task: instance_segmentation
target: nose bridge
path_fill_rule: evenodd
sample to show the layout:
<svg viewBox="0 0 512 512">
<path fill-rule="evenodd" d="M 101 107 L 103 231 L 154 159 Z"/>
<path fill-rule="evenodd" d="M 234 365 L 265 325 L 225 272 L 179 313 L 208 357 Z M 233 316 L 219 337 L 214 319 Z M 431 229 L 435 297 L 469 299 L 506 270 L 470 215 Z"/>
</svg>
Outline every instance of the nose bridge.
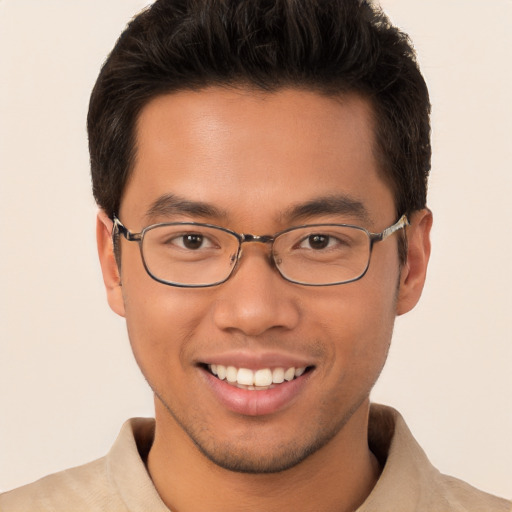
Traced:
<svg viewBox="0 0 512 512">
<path fill-rule="evenodd" d="M 245 234 L 241 235 L 241 243 L 248 243 L 253 242 L 266 244 L 273 243 L 274 239 L 274 236 L 270 235 L 258 235 L 248 234 Z"/>
<path fill-rule="evenodd" d="M 260 244 L 265 246 L 266 256 L 265 260 L 268 265 L 274 269 L 275 265 L 273 255 L 273 247 L 274 237 L 270 235 L 262 235 L 242 234 L 241 236 L 238 254 L 237 257 L 237 267 L 234 272 L 237 273 L 241 264 L 243 265 L 244 244 Z M 257 257 L 257 254 L 252 254 L 249 258 Z"/>
</svg>

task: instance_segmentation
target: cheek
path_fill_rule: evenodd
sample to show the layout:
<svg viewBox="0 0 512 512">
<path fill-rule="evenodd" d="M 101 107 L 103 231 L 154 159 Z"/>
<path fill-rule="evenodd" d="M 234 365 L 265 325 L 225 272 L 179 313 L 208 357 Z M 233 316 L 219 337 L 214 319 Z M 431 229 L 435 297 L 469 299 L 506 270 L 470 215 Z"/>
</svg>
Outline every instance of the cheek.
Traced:
<svg viewBox="0 0 512 512">
<path fill-rule="evenodd" d="M 341 379 L 357 375 L 362 376 L 367 375 L 369 379 L 375 379 L 383 366 L 387 355 L 392 335 L 395 317 L 395 307 L 398 278 L 398 268 L 392 273 L 387 266 L 387 274 L 381 271 L 376 266 L 359 281 L 328 290 L 323 288 L 312 302 L 315 306 L 316 330 L 323 334 L 332 351 L 330 355 L 332 367 L 336 368 Z"/>
<path fill-rule="evenodd" d="M 127 327 L 130 341 L 136 360 L 148 378 L 153 369 L 166 369 L 173 368 L 184 367 L 184 355 L 191 340 L 207 313 L 205 306 L 206 302 L 201 291 L 184 289 L 164 285 L 150 278 L 141 263 L 128 257 L 123 261 L 122 282 Z"/>
</svg>

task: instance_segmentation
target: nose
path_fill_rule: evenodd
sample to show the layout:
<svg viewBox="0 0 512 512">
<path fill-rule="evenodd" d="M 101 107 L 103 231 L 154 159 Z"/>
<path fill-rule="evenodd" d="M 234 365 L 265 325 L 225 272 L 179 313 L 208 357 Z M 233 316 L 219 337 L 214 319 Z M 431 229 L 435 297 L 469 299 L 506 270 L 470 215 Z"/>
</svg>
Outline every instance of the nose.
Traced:
<svg viewBox="0 0 512 512">
<path fill-rule="evenodd" d="M 231 278 L 220 286 L 214 309 L 214 321 L 217 327 L 223 330 L 238 331 L 247 336 L 258 336 L 272 330 L 290 330 L 297 326 L 300 319 L 299 302 L 297 296 L 297 285 L 285 281 L 279 274 L 270 261 L 267 247 L 263 244 L 248 244 L 252 247 L 246 247 L 237 268 Z"/>
</svg>

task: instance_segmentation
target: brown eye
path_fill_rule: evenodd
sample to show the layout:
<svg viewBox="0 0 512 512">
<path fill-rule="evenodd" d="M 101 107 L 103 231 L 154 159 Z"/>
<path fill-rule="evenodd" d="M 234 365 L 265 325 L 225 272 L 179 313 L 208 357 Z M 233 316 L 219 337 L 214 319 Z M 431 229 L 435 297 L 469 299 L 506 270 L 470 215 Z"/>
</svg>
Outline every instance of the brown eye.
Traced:
<svg viewBox="0 0 512 512">
<path fill-rule="evenodd" d="M 204 239 L 202 235 L 196 234 L 187 234 L 182 237 L 183 245 L 185 248 L 190 249 L 199 249 L 203 245 L 203 241 Z"/>
<path fill-rule="evenodd" d="M 313 249 L 322 249 L 326 248 L 329 244 L 329 241 L 330 237 L 325 235 L 319 234 L 313 234 L 308 237 L 308 242 L 309 246 Z"/>
</svg>

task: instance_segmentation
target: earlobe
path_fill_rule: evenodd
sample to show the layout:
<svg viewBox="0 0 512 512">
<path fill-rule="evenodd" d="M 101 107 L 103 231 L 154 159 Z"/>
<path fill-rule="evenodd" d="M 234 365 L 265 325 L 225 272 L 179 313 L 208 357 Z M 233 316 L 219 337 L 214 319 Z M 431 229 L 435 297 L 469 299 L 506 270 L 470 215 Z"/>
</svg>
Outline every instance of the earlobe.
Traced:
<svg viewBox="0 0 512 512">
<path fill-rule="evenodd" d="M 407 260 L 401 269 L 400 286 L 397 300 L 396 311 L 396 315 L 401 315 L 413 309 L 419 300 L 424 286 L 431 247 L 430 240 L 430 233 L 433 220 L 432 212 L 426 208 L 413 213 L 410 219 L 410 225 L 407 229 L 407 238 L 408 242 L 407 255 Z"/>
<path fill-rule="evenodd" d="M 103 210 L 99 210 L 97 217 L 96 232 L 98 253 L 109 305 L 114 312 L 124 317 L 125 313 L 121 282 L 118 266 L 116 261 L 112 239 L 112 234 L 113 222 Z"/>
</svg>

